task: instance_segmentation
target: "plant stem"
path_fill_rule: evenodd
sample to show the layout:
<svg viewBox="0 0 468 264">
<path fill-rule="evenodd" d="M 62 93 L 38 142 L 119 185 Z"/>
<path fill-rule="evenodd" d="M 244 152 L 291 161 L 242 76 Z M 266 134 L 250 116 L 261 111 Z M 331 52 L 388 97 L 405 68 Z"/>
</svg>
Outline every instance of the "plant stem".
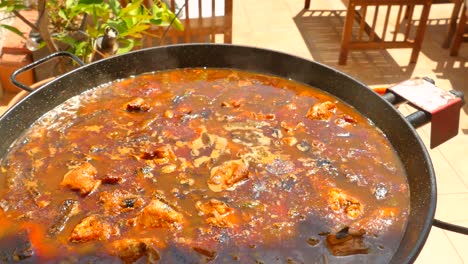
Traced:
<svg viewBox="0 0 468 264">
<path fill-rule="evenodd" d="M 48 48 L 51 53 L 58 52 L 59 50 L 56 44 L 53 40 L 48 29 L 49 20 L 48 18 L 48 14 L 46 8 L 46 1 L 44 0 L 39 0 L 38 3 L 38 10 L 39 14 L 37 26 L 37 30 L 41 36 L 41 38 L 45 41 Z"/>
<path fill-rule="evenodd" d="M 21 14 L 19 11 L 13 11 L 13 12 L 15 15 L 17 17 L 26 24 L 32 29 L 36 31 L 40 31 L 39 30 L 36 25 L 35 25 L 29 21 L 22 15 Z"/>
</svg>

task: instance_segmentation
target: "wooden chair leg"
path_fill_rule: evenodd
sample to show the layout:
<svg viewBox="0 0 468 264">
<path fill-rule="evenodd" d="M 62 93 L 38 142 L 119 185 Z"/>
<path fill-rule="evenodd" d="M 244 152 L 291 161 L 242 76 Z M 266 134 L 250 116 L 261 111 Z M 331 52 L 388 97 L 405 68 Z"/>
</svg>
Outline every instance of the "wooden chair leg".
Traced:
<svg viewBox="0 0 468 264">
<path fill-rule="evenodd" d="M 457 56 L 462 42 L 464 38 L 463 36 L 465 32 L 465 29 L 467 20 L 466 11 L 466 6 L 461 16 L 455 37 L 453 41 L 452 46 L 450 50 L 450 56 Z"/>
<path fill-rule="evenodd" d="M 345 23 L 343 28 L 341 46 L 338 64 L 341 65 L 346 65 L 348 55 L 349 47 L 349 43 L 351 42 L 352 38 L 352 30 L 354 21 L 355 9 L 355 4 L 351 0 L 348 5 Z"/>
<path fill-rule="evenodd" d="M 423 38 L 424 40 L 425 31 L 427 26 L 428 18 L 430 12 L 431 4 L 425 4 L 423 8 L 420 20 L 420 23 L 417 29 L 416 36 L 415 41 L 414 39 L 414 44 L 410 60 L 410 63 L 416 63 L 422 46 Z"/>
<path fill-rule="evenodd" d="M 448 30 L 447 34 L 442 46 L 444 48 L 449 48 L 455 32 L 456 32 L 457 25 L 457 21 L 460 11 L 463 1 L 464 0 L 457 0 L 455 1 L 454 2 L 454 6 L 450 19 L 449 18 Z"/>
<path fill-rule="evenodd" d="M 304 10 L 305 9 L 309 9 L 310 5 L 310 0 L 305 0 Z"/>
</svg>

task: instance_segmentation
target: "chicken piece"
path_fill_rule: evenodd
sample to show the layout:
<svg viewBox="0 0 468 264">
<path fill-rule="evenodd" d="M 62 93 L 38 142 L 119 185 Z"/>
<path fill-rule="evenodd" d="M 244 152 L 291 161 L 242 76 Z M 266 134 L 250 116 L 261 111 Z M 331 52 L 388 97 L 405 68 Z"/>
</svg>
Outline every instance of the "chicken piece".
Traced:
<svg viewBox="0 0 468 264">
<path fill-rule="evenodd" d="M 210 201 L 203 203 L 199 200 L 196 204 L 196 208 L 204 215 L 208 217 L 206 220 L 208 224 L 213 226 L 220 227 L 232 227 L 233 225 L 232 219 L 227 216 L 231 215 L 234 211 L 234 210 L 221 201 L 215 199 L 211 199 Z"/>
<path fill-rule="evenodd" d="M 62 181 L 60 185 L 65 186 L 73 190 L 79 191 L 81 195 L 86 195 L 90 193 L 97 188 L 101 183 L 101 181 L 94 178 L 96 177 L 97 171 L 90 163 L 86 162 L 77 167 L 71 170 L 65 174 Z"/>
<path fill-rule="evenodd" d="M 356 219 L 362 215 L 363 211 L 363 205 L 356 199 L 345 193 L 344 191 L 337 188 L 331 188 L 328 192 L 328 203 L 330 208 L 335 212 L 340 213 L 344 212 L 350 219 Z"/>
<path fill-rule="evenodd" d="M 112 249 L 111 250 L 114 254 L 120 257 L 124 263 L 135 263 L 141 258 L 147 256 L 147 263 L 157 263 L 160 258 L 159 253 L 157 249 L 163 247 L 162 243 L 154 239 L 146 238 L 144 239 L 125 239 L 114 241 L 111 245 Z"/>
<path fill-rule="evenodd" d="M 113 236 L 119 235 L 119 231 L 117 227 L 112 227 L 111 225 L 95 215 L 91 215 L 81 220 L 81 222 L 77 225 L 75 227 L 72 232 L 70 239 L 71 242 L 86 242 L 96 240 L 106 240 Z"/>
<path fill-rule="evenodd" d="M 349 227 L 346 227 L 339 231 L 335 234 L 331 234 L 327 236 L 326 241 L 327 248 L 329 249 L 331 254 L 337 256 L 346 256 L 360 254 L 368 254 L 369 248 L 364 244 L 364 240 L 363 238 L 364 232 L 353 233 L 349 233 Z"/>
<path fill-rule="evenodd" d="M 308 111 L 306 115 L 306 117 L 312 120 L 318 120 L 327 121 L 331 119 L 337 108 L 335 104 L 329 101 L 324 101 L 326 102 L 317 103 L 312 106 Z"/>
<path fill-rule="evenodd" d="M 117 215 L 123 212 L 134 210 L 139 208 L 143 206 L 144 200 L 140 196 L 132 194 L 126 191 L 116 190 L 112 192 L 103 191 L 105 192 L 100 193 L 98 201 L 102 203 L 107 214 Z"/>
<path fill-rule="evenodd" d="M 150 105 L 145 102 L 142 98 L 137 98 L 127 103 L 125 109 L 129 112 L 146 112 L 150 110 Z"/>
<path fill-rule="evenodd" d="M 232 161 L 227 161 L 220 165 L 212 168 L 210 177 L 208 180 L 208 185 L 211 190 L 215 192 L 220 192 L 224 190 L 232 191 L 237 186 L 241 183 L 248 178 L 249 174 L 248 168 L 242 160 L 230 160 Z"/>
<path fill-rule="evenodd" d="M 357 124 L 357 120 L 351 116 L 347 115 L 343 114 L 345 115 L 342 115 L 334 121 L 337 126 L 344 127 Z"/>
<path fill-rule="evenodd" d="M 152 200 L 140 213 L 137 217 L 137 224 L 144 227 L 149 228 L 161 228 L 178 227 L 184 222 L 184 218 L 182 214 L 176 211 L 168 205 L 158 200 Z"/>
<path fill-rule="evenodd" d="M 171 147 L 167 145 L 166 146 L 162 146 L 157 148 L 153 151 L 144 151 L 140 156 L 140 158 L 147 160 L 155 160 L 159 163 L 167 163 L 167 162 L 176 160 L 176 157 Z"/>
</svg>

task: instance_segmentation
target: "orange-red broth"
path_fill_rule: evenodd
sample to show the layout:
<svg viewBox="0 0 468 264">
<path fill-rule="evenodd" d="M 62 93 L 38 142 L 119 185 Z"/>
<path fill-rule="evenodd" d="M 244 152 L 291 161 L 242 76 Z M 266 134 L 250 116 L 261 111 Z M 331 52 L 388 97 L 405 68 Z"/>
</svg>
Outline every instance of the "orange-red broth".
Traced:
<svg viewBox="0 0 468 264">
<path fill-rule="evenodd" d="M 221 262 L 260 263 L 298 263 L 366 261 L 373 263 L 388 261 L 398 246 L 407 219 L 409 194 L 404 169 L 397 155 L 383 133 L 354 109 L 331 95 L 296 82 L 276 77 L 228 69 L 207 69 L 195 68 L 152 73 L 110 83 L 88 91 L 67 101 L 42 117 L 20 137 L 1 161 L 0 212 L 0 255 L 4 260 L 21 259 L 25 261 L 62 260 L 93 262 L 122 260 L 126 262 L 148 259 L 165 263 Z M 327 233 L 333 234 L 345 227 L 366 232 L 361 238 L 369 253 L 342 257 L 332 255 L 326 244 Z M 208 186 L 213 168 L 231 160 L 240 160 L 248 170 L 248 175 L 221 190 Z M 89 194 L 83 194 L 62 183 L 67 172 L 83 163 L 91 164 L 95 169 L 92 179 L 100 182 Z M 180 223 L 140 225 L 142 211 L 153 200 L 160 201 L 182 216 Z M 72 241 L 71 234 L 81 220 L 93 214 L 114 231 L 85 242 Z M 101 197 L 104 192 L 115 195 L 120 191 L 137 199 L 138 205 L 116 213 L 105 208 Z M 61 231 L 51 234 L 51 228 L 57 220 L 62 203 L 68 199 L 75 201 L 78 208 L 65 223 Z M 200 203 L 207 205 L 212 198 L 228 208 L 218 224 L 207 221 L 214 215 L 201 210 Z M 309 112 L 311 107 L 327 101 L 335 105 L 328 120 L 321 120 Z M 128 241 L 139 241 L 140 255 L 131 257 L 121 256 L 127 248 L 116 247 L 115 241 Z M 174 156 L 161 162 L 154 150 L 162 147 L 170 150 Z M 359 204 L 357 215 L 347 215 L 346 201 Z"/>
</svg>

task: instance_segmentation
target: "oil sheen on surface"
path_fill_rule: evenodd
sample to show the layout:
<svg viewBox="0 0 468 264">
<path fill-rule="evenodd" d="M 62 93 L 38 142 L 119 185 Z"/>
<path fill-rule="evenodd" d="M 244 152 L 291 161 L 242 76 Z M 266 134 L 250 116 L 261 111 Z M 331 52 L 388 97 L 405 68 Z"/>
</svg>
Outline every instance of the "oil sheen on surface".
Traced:
<svg viewBox="0 0 468 264">
<path fill-rule="evenodd" d="M 345 263 L 354 262 L 381 263 L 389 260 L 399 245 L 408 215 L 409 196 L 405 173 L 398 156 L 384 135 L 355 110 L 332 96 L 302 84 L 275 77 L 227 69 L 202 69 L 198 68 L 153 73 L 111 83 L 86 92 L 67 101 L 38 120 L 11 148 L 0 164 L 0 257 L 2 261 L 20 260 L 25 262 L 56 261 L 87 263 L 119 262 L 132 263 Z"/>
</svg>

